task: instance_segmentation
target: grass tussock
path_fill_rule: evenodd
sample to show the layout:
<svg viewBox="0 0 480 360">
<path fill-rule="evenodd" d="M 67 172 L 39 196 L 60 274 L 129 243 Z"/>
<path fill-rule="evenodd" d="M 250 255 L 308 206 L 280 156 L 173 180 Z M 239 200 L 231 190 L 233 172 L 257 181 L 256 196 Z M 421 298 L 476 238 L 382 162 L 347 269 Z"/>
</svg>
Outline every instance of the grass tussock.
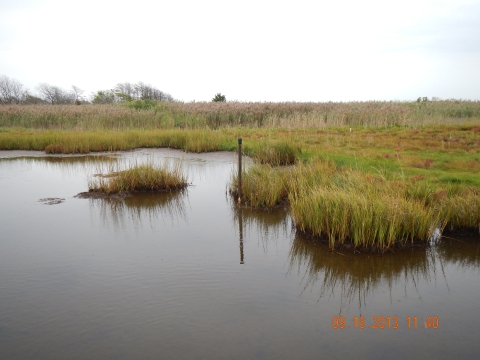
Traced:
<svg viewBox="0 0 480 360">
<path fill-rule="evenodd" d="M 288 194 L 286 180 L 286 170 L 282 171 L 269 165 L 254 165 L 247 170 L 242 172 L 242 197 L 243 203 L 247 206 L 254 208 L 272 209 L 286 201 Z M 238 187 L 238 177 L 236 172 L 233 171 L 229 188 L 232 195 L 236 195 Z"/>
<path fill-rule="evenodd" d="M 273 142 L 269 141 L 261 141 L 253 146 L 249 152 L 253 159 L 260 164 L 268 164 L 272 166 L 282 166 L 295 164 L 298 160 L 300 149 L 296 148 L 291 141 L 284 140 L 284 141 Z"/>
<path fill-rule="evenodd" d="M 416 241 L 428 241 L 434 230 L 440 223 L 440 218 L 438 213 L 435 209 L 426 207 L 421 203 L 407 200 L 401 196 L 372 194 L 355 192 L 350 189 L 338 189 L 318 188 L 307 193 L 291 198 L 291 211 L 297 227 L 300 231 L 319 237 L 327 237 L 330 247 L 344 246 L 347 242 L 352 243 L 354 247 L 369 248 L 384 250 L 390 248 L 396 244 L 412 243 Z"/>
<path fill-rule="evenodd" d="M 100 174 L 88 182 L 89 191 L 96 191 L 103 192 L 109 195 L 118 193 L 148 191 L 172 191 L 186 188 L 188 184 L 185 176 L 182 172 L 180 163 L 176 163 L 172 168 L 165 165 L 144 164 L 136 165 L 128 169 L 119 171 L 111 167 L 107 174 Z"/>
</svg>

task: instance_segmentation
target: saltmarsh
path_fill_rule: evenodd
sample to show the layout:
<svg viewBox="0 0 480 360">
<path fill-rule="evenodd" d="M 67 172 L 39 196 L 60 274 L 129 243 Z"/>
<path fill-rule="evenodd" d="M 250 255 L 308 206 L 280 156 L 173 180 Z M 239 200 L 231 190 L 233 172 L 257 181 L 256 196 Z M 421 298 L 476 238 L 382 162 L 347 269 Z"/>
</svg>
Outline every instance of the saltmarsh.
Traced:
<svg viewBox="0 0 480 360">
<path fill-rule="evenodd" d="M 243 138 L 243 151 L 259 164 L 247 169 L 243 176 L 242 200 L 246 206 L 269 209 L 287 203 L 299 231 L 327 239 L 332 247 L 351 243 L 356 247 L 386 249 L 396 245 L 428 240 L 436 227 L 453 229 L 480 229 L 480 102 L 451 100 L 422 102 L 309 103 L 162 103 L 148 110 L 136 110 L 120 105 L 83 105 L 79 106 L 29 105 L 0 105 L 0 149 L 41 150 L 50 153 L 81 153 L 126 150 L 143 147 L 169 147 L 195 152 L 223 150 L 236 151 L 238 136 Z M 236 185 L 234 176 L 229 186 L 234 193 Z"/>
</svg>

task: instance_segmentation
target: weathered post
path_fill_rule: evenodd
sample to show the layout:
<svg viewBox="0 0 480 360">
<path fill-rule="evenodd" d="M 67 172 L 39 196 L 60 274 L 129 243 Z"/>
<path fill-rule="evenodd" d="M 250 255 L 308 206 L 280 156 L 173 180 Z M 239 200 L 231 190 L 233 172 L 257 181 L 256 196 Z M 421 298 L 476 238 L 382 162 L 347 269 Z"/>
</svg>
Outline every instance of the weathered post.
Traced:
<svg viewBox="0 0 480 360">
<path fill-rule="evenodd" d="M 242 186 L 242 138 L 238 138 L 238 189 L 237 193 L 238 197 L 238 203 L 242 203 L 241 202 L 242 191 L 241 193 Z"/>
</svg>

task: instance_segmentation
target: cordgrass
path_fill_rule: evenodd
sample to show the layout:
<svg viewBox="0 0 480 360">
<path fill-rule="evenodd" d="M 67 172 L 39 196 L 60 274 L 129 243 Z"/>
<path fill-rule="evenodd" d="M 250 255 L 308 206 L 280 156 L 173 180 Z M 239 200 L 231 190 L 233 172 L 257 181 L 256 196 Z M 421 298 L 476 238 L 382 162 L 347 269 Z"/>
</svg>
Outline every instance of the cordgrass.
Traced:
<svg viewBox="0 0 480 360">
<path fill-rule="evenodd" d="M 433 182 L 424 178 L 408 178 L 404 176 L 388 179 L 380 174 L 374 175 L 345 167 L 339 167 L 333 162 L 316 161 L 306 165 L 302 164 L 288 167 L 272 167 L 268 165 L 255 165 L 242 172 L 242 203 L 247 207 L 269 209 L 287 203 L 298 231 L 314 237 L 326 239 L 331 248 L 353 245 L 354 248 L 373 249 L 384 251 L 396 246 L 405 246 L 420 242 L 426 245 L 437 228 L 444 229 L 447 225 L 450 230 L 466 229 L 480 231 L 480 193 L 477 188 Z M 236 173 L 232 173 L 230 192 L 235 196 L 238 185 Z"/>
<path fill-rule="evenodd" d="M 290 142 L 286 140 L 274 142 L 267 140 L 263 140 L 253 145 L 253 146 L 249 152 L 247 147 L 246 153 L 251 155 L 254 160 L 255 161 L 261 164 L 268 164 L 274 166 L 293 165 L 298 161 L 301 150 L 297 148 Z"/>
<path fill-rule="evenodd" d="M 188 185 L 186 178 L 182 173 L 181 165 L 178 161 L 174 166 L 170 168 L 166 165 L 144 164 L 137 164 L 125 170 L 117 171 L 111 166 L 108 174 L 99 174 L 88 182 L 89 191 L 106 193 L 107 195 L 119 193 L 149 191 L 171 191 L 185 189 Z"/>
</svg>

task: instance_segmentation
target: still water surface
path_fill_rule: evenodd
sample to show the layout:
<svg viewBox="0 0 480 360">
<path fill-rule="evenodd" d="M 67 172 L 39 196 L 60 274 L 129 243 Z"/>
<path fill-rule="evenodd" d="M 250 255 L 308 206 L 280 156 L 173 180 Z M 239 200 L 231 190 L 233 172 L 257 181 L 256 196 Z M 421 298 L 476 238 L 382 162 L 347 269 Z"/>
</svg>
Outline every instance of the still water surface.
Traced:
<svg viewBox="0 0 480 360">
<path fill-rule="evenodd" d="M 231 153 L 187 154 L 172 150 L 141 150 L 133 152 L 101 156 L 46 157 L 39 153 L 0 151 L 0 346 L 0 359 L 322 359 L 477 358 L 480 350 L 480 239 L 450 236 L 431 247 L 400 250 L 387 254 L 353 254 L 343 251 L 330 252 L 324 245 L 296 236 L 292 220 L 284 209 L 269 213 L 238 209 L 226 194 L 226 185 L 235 166 L 236 155 Z M 123 199 L 78 199 L 74 195 L 87 190 L 87 179 L 98 170 L 99 164 L 170 160 L 181 158 L 191 186 L 179 194 L 143 194 Z M 390 327 L 373 329 L 375 318 L 390 317 Z M 424 328 L 428 317 L 438 317 L 438 328 Z M 332 319 L 345 319 L 345 328 L 332 328 Z M 45 198 L 65 199 L 61 204 L 47 205 Z M 361 315 L 365 328 L 359 328 Z"/>
</svg>

